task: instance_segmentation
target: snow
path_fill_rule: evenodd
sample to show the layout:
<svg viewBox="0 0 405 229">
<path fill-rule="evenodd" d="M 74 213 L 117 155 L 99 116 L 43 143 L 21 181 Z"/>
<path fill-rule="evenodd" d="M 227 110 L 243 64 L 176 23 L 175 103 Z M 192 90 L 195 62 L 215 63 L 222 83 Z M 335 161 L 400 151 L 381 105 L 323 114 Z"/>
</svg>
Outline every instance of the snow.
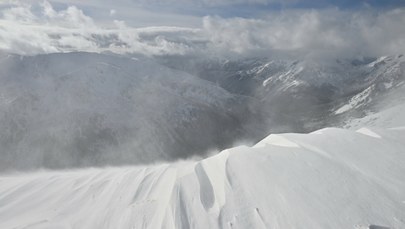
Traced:
<svg viewBox="0 0 405 229">
<path fill-rule="evenodd" d="M 291 134 L 271 135 L 253 147 L 242 146 L 226 150 L 215 156 L 199 161 L 185 161 L 177 163 L 148 166 L 85 169 L 72 171 L 46 171 L 31 173 L 1 174 L 0 179 L 0 228 L 221 228 L 337 228 L 405 228 L 405 184 L 404 179 L 405 165 L 405 129 L 364 128 L 357 131 L 334 128 L 328 128 L 315 132 L 318 134 Z"/>
<path fill-rule="evenodd" d="M 384 56 L 380 57 L 376 60 L 372 62 L 367 65 L 369 67 L 374 67 L 385 60 L 389 58 L 388 56 Z"/>
<path fill-rule="evenodd" d="M 405 126 L 405 104 L 400 104 L 393 106 L 375 113 L 371 113 L 365 117 L 354 119 L 352 119 L 346 123 L 345 128 L 353 129 L 357 129 L 361 128 L 365 126 L 381 128 L 396 128 L 400 127 Z"/>
<path fill-rule="evenodd" d="M 290 69 L 285 72 L 282 73 L 278 76 L 272 76 L 267 79 L 263 81 L 262 85 L 265 87 L 275 80 L 281 80 L 282 82 L 286 82 L 286 84 L 282 85 L 286 88 L 287 88 L 301 84 L 301 82 L 295 79 L 304 69 L 304 67 L 302 66 L 292 66 Z"/>
<path fill-rule="evenodd" d="M 381 136 L 371 130 L 367 128 L 362 128 L 356 131 L 356 132 L 364 134 L 368 136 L 369 136 L 376 138 L 381 138 Z"/>
<path fill-rule="evenodd" d="M 284 137 L 281 135 L 277 135 L 273 134 L 271 135 L 259 142 L 255 147 L 262 147 L 266 145 L 266 144 L 278 146 L 289 147 L 296 148 L 300 147 L 300 146 Z"/>
<path fill-rule="evenodd" d="M 349 103 L 344 105 L 335 111 L 335 114 L 340 114 L 346 112 L 363 104 L 369 97 L 373 88 L 373 86 L 372 86 L 370 87 L 369 87 L 360 93 L 354 96 L 350 99 Z"/>
<path fill-rule="evenodd" d="M 384 85 L 385 89 L 389 89 L 393 87 L 393 82 L 390 82 L 382 84 Z"/>
</svg>

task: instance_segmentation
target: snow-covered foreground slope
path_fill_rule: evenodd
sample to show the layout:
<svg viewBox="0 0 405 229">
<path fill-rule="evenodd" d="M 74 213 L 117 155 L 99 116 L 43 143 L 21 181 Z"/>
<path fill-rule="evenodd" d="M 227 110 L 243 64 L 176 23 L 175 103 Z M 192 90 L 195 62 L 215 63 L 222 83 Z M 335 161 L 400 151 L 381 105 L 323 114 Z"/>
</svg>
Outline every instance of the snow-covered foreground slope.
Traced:
<svg viewBox="0 0 405 229">
<path fill-rule="evenodd" d="M 251 148 L 243 146 L 226 150 L 215 156 L 198 162 L 189 161 L 145 167 L 130 167 L 43 172 L 24 174 L 4 174 L 0 176 L 0 228 L 166 228 L 309 228 L 314 229 L 337 228 L 368 228 L 369 224 L 393 228 L 405 228 L 405 128 L 397 128 L 392 129 L 364 128 L 357 131 L 332 128 L 324 129 L 308 134 L 289 134 L 271 135 Z"/>
</svg>

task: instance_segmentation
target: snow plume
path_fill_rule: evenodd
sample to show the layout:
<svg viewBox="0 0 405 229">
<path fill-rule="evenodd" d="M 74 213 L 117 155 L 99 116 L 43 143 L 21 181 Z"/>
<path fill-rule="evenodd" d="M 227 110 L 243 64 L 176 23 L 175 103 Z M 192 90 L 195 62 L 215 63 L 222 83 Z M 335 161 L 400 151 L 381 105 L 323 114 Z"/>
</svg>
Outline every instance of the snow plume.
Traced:
<svg viewBox="0 0 405 229">
<path fill-rule="evenodd" d="M 330 57 L 377 56 L 404 53 L 405 45 L 405 9 L 383 10 L 364 9 L 357 11 L 346 12 L 336 9 L 312 10 L 296 10 L 276 12 L 255 19 L 235 18 L 223 18 L 215 16 L 207 16 L 202 18 L 202 28 L 162 27 L 152 27 L 134 28 L 119 20 L 112 21 L 108 26 L 93 19 L 77 7 L 71 6 L 61 10 L 55 10 L 50 3 L 46 2 L 34 5 L 24 4 L 13 4 L 9 7 L 3 8 L 0 21 L 0 49 L 19 54 L 30 55 L 42 53 L 81 51 L 99 52 L 108 51 L 119 53 L 139 53 L 149 55 L 201 55 L 238 56 L 245 57 L 262 55 L 275 57 L 282 56 L 287 56 L 324 59 Z"/>
<path fill-rule="evenodd" d="M 23 56 L 0 53 L 0 131 L 0 173 L 4 170 L 23 170 L 41 168 L 62 168 L 153 163 L 194 157 L 201 158 L 213 151 L 228 148 L 235 142 L 254 142 L 267 134 L 263 127 L 265 122 L 257 111 L 261 108 L 257 102 L 230 93 L 214 84 L 183 72 L 171 69 L 146 58 L 130 58 L 114 55 L 75 52 L 71 53 Z"/>
</svg>

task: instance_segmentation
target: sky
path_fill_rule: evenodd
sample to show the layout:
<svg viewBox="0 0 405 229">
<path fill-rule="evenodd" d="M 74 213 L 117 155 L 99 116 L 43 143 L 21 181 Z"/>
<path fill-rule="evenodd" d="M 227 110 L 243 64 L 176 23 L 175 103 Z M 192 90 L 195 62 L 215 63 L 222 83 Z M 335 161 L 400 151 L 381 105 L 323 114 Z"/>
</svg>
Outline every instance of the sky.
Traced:
<svg viewBox="0 0 405 229">
<path fill-rule="evenodd" d="M 299 9 L 316 10 L 335 8 L 343 10 L 355 10 L 367 8 L 382 9 L 392 9 L 401 7 L 405 7 L 405 0 L 88 0 L 84 1 L 80 0 L 50 0 L 48 1 L 57 11 L 72 5 L 79 7 L 86 14 L 99 22 L 108 24 L 112 19 L 119 20 L 123 20 L 129 25 L 137 27 L 148 26 L 173 26 L 196 27 L 201 26 L 201 17 L 213 15 L 225 18 L 239 17 L 248 18 L 259 18 L 264 16 L 262 15 L 277 13 L 282 11 Z M 0 7 L 2 6 L 22 3 L 36 5 L 42 1 L 38 0 L 0 0 Z"/>
<path fill-rule="evenodd" d="M 302 58 L 327 58 L 392 55 L 405 53 L 405 0 L 255 0 L 80 0 L 0 0 L 0 50 L 26 55 L 33 55 L 42 53 L 80 51 L 98 52 L 109 51 L 117 53 L 138 53 L 148 55 L 207 55 L 232 56 L 238 55 L 242 57 L 265 55 L 284 57 L 292 56 Z"/>
</svg>

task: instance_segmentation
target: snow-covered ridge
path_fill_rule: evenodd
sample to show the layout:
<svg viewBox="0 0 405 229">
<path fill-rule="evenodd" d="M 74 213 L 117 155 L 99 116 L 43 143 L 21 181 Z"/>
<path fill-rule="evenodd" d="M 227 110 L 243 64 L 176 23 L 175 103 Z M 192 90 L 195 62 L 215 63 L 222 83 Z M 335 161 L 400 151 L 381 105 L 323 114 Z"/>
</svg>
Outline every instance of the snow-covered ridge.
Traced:
<svg viewBox="0 0 405 229">
<path fill-rule="evenodd" d="M 243 146 L 226 150 L 215 156 L 196 162 L 190 161 L 146 167 L 132 167 L 40 172 L 28 174 L 4 174 L 0 176 L 0 228 L 195 228 L 310 228 L 314 229 L 335 228 L 367 228 L 371 225 L 400 229 L 405 227 L 405 185 L 404 181 L 405 165 L 405 128 L 390 129 L 364 128 L 358 131 L 329 128 L 306 134 L 289 134 L 271 135 L 252 148 Z"/>
</svg>

